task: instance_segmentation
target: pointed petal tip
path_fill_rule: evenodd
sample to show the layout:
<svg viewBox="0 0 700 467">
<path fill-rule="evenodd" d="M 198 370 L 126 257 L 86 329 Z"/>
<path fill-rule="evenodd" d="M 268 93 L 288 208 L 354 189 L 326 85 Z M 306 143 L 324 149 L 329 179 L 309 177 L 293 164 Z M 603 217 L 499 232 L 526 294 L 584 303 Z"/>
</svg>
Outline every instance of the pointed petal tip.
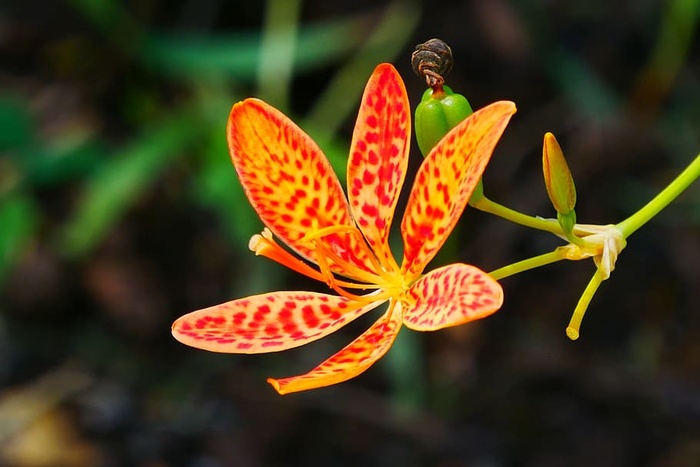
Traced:
<svg viewBox="0 0 700 467">
<path fill-rule="evenodd" d="M 231 114 L 235 110 L 239 109 L 244 106 L 248 105 L 249 101 L 254 100 L 251 98 L 246 98 L 246 99 L 235 102 L 234 103 L 231 108 Z"/>
<path fill-rule="evenodd" d="M 500 100 L 502 101 L 497 101 L 487 106 L 496 109 L 500 110 L 501 112 L 510 116 L 517 112 L 517 107 L 515 103 L 511 101 L 507 100 Z"/>
<path fill-rule="evenodd" d="M 179 341 L 177 331 L 178 331 L 179 323 L 179 318 L 171 324 L 171 334 L 175 339 Z"/>
<path fill-rule="evenodd" d="M 229 120 L 228 122 L 230 126 L 232 120 L 247 109 L 251 107 L 262 108 L 270 107 L 271 106 L 261 99 L 255 98 L 246 98 L 246 99 L 236 102 L 232 105 L 231 110 L 229 116 Z"/>
<path fill-rule="evenodd" d="M 171 333 L 173 337 L 181 343 L 186 344 L 184 340 L 183 342 L 182 332 L 187 326 L 187 315 L 183 315 L 174 321 L 171 326 Z"/>
<path fill-rule="evenodd" d="M 226 126 L 226 132 L 228 141 L 230 146 L 232 142 L 232 132 L 234 127 L 237 123 L 240 118 L 244 115 L 246 109 L 252 104 L 256 103 L 256 101 L 264 104 L 264 102 L 254 98 L 248 98 L 243 100 L 235 102 L 232 106 L 229 115 Z"/>
<path fill-rule="evenodd" d="M 283 395 L 307 391 L 309 390 L 318 389 L 332 385 L 342 381 L 328 380 L 324 378 L 311 378 L 307 379 L 302 376 L 291 377 L 276 379 L 271 377 L 266 380 L 275 390 L 278 394 Z"/>
<path fill-rule="evenodd" d="M 273 387 L 278 394 L 283 395 L 287 394 L 287 393 L 279 383 L 276 379 L 269 377 L 271 378 L 267 378 L 267 383 L 268 383 L 273 386 Z"/>
<path fill-rule="evenodd" d="M 386 62 L 385 62 L 378 64 L 375 68 L 374 73 L 385 71 L 390 71 L 397 72 L 393 64 Z"/>
<path fill-rule="evenodd" d="M 403 80 L 401 76 L 398 71 L 393 64 L 387 62 L 383 62 L 376 66 L 372 73 L 370 77 L 370 82 L 375 79 L 383 75 L 393 81 L 400 83 L 402 87 L 405 87 Z"/>
</svg>

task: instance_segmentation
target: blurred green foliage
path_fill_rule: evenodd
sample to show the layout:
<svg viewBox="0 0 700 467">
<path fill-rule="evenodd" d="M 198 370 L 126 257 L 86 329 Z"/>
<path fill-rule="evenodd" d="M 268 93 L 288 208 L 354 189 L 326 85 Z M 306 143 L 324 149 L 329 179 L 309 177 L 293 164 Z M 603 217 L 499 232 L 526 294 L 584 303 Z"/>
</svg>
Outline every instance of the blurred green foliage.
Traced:
<svg viewBox="0 0 700 467">
<path fill-rule="evenodd" d="M 248 204 L 228 160 L 224 130 L 228 110 L 234 102 L 256 92 L 288 113 L 288 95 L 294 73 L 327 67 L 345 61 L 326 91 L 310 104 L 308 132 L 319 138 L 337 167 L 344 167 L 347 144 L 335 140 L 334 134 L 352 111 L 362 90 L 365 78 L 379 61 L 391 61 L 406 42 L 418 17 L 418 11 L 411 3 L 397 2 L 388 5 L 377 25 L 373 14 L 361 14 L 299 27 L 297 16 L 302 3 L 271 0 L 267 4 L 267 26 L 258 31 L 229 34 L 176 34 L 150 30 L 136 23 L 117 1 L 73 0 L 72 4 L 109 40 L 118 40 L 119 47 L 127 52 L 132 67 L 144 66 L 169 79 L 181 83 L 189 90 L 184 101 L 174 107 L 156 102 L 155 118 L 149 118 L 149 114 L 136 117 L 141 127 L 135 129 L 133 139 L 115 146 L 94 132 L 72 141 L 64 135 L 47 138 L 37 132 L 28 109 L 28 101 L 7 98 L 0 100 L 1 149 L 10 155 L 3 162 L 0 184 L 2 191 L 1 272 L 11 268 L 23 246 L 30 243 L 40 224 L 41 214 L 31 195 L 36 186 L 55 186 L 70 180 L 82 184 L 77 205 L 60 230 L 57 247 L 66 255 L 80 257 L 90 253 L 100 243 L 128 209 L 182 157 L 187 157 L 192 196 L 190 200 L 216 212 L 235 242 L 245 244 L 252 233 L 260 229 L 259 221 Z M 148 106 L 135 111 L 150 112 Z"/>
<path fill-rule="evenodd" d="M 173 172 L 186 171 L 187 198 L 175 201 L 210 211 L 237 249 L 243 249 L 252 234 L 261 231 L 261 223 L 248 203 L 229 160 L 225 134 L 226 120 L 231 104 L 252 94 L 265 99 L 287 113 L 317 140 L 344 181 L 349 143 L 336 135 L 341 125 L 349 121 L 357 105 L 367 77 L 379 62 L 392 61 L 405 48 L 421 14 L 413 2 L 394 1 L 375 10 L 304 25 L 299 22 L 302 1 L 267 0 L 264 24 L 258 30 L 216 33 L 209 32 L 167 32 L 149 28 L 133 19 L 120 1 L 71 0 L 73 7 L 120 53 L 128 68 L 144 69 L 178 89 L 177 101 L 161 100 L 142 85 L 126 90 L 120 109 L 132 126 L 129 139 L 115 143 L 93 127 L 79 128 L 73 133 L 41 134 L 29 111 L 30 97 L 0 100 L 0 148 L 10 156 L 1 160 L 0 249 L 0 283 L 39 235 L 48 235 L 42 228 L 42 206 L 34 200 L 37 191 L 50 191 L 69 183 L 78 188 L 72 208 L 48 234 L 58 254 L 78 262 L 90 256 L 106 239 L 123 217 L 145 196 Z M 290 107 L 292 82 L 297 74 L 335 67 L 336 71 L 325 87 L 319 88 L 305 116 L 294 116 Z M 243 294 L 269 287 L 280 272 L 264 260 L 246 265 L 247 277 L 232 287 Z M 416 379 L 415 368 L 405 366 L 396 379 L 409 394 Z M 401 339 L 409 345 L 413 340 L 408 336 Z M 260 285 L 261 274 L 266 277 L 266 284 Z"/>
<path fill-rule="evenodd" d="M 180 158 L 186 158 L 192 188 L 190 201 L 215 211 L 234 242 L 241 243 L 260 227 L 246 201 L 228 162 L 223 132 L 227 111 L 232 103 L 254 93 L 290 113 L 290 92 L 295 74 L 336 65 L 336 74 L 308 105 L 308 113 L 295 118 L 324 148 L 341 178 L 344 174 L 346 143 L 335 138 L 339 127 L 350 118 L 367 75 L 379 61 L 391 61 L 405 45 L 420 17 L 420 10 L 413 2 L 389 2 L 378 23 L 374 14 L 363 13 L 301 26 L 298 14 L 304 2 L 271 0 L 266 3 L 266 23 L 257 31 L 231 33 L 174 33 L 150 29 L 130 16 L 120 2 L 105 0 L 71 0 L 71 4 L 109 41 L 115 43 L 128 57 L 130 67 L 143 67 L 186 89 L 180 103 L 157 102 L 135 90 L 134 99 L 140 99 L 133 140 L 114 144 L 98 132 L 41 135 L 32 119 L 28 97 L 0 96 L 0 149 L 9 156 L 0 159 L 0 190 L 3 216 L 1 272 L 10 269 L 23 245 L 30 244 L 41 223 L 40 207 L 32 200 L 35 188 L 57 186 L 68 181 L 81 183 L 79 201 L 60 229 L 57 248 L 67 255 L 79 257 L 90 253 L 124 214 Z M 616 115 L 623 103 L 615 91 L 601 81 L 584 62 L 553 41 L 534 4 L 523 1 L 518 8 L 548 61 L 552 79 L 582 110 L 598 117 Z M 637 85 L 641 92 L 652 85 L 660 97 L 667 90 L 690 51 L 698 21 L 698 1 L 676 0 L 667 2 L 650 57 Z M 685 146 L 691 145 L 697 140 L 693 137 Z"/>
</svg>

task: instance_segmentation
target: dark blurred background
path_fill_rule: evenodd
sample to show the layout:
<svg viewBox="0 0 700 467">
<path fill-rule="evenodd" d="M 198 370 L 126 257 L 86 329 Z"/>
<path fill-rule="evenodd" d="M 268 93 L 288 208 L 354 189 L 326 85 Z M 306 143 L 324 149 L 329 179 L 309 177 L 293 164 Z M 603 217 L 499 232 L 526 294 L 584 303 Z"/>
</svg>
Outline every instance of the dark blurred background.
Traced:
<svg viewBox="0 0 700 467">
<path fill-rule="evenodd" d="M 541 179 L 541 145 L 545 130 L 557 134 L 577 182 L 579 222 L 604 224 L 618 222 L 642 206 L 700 152 L 700 50 L 697 31 L 700 2 L 693 0 L 582 1 L 500 0 L 400 2 L 300 0 L 234 1 L 5 0 L 0 8 L 0 464 L 11 466 L 478 466 L 625 466 L 690 467 L 700 465 L 700 189 L 697 184 L 630 239 L 610 280 L 604 283 L 590 305 L 578 342 L 568 341 L 563 329 L 594 269 L 592 261 L 560 263 L 502 280 L 507 299 L 502 310 L 485 321 L 430 334 L 404 330 L 390 353 L 366 373 L 340 386 L 280 397 L 264 380 L 306 372 L 361 333 L 377 316 L 376 312 L 321 342 L 278 354 L 251 356 L 213 354 L 182 346 L 170 337 L 170 322 L 189 311 L 257 292 L 318 287 L 247 250 L 248 238 L 263 227 L 248 205 L 229 162 L 224 131 L 230 105 L 248 96 L 259 96 L 286 112 L 318 141 L 342 176 L 361 90 L 378 62 L 394 62 L 405 80 L 414 106 L 425 86 L 411 71 L 409 58 L 415 44 L 437 36 L 451 44 L 457 63 L 447 82 L 478 108 L 500 98 L 516 101 L 518 109 L 484 177 L 487 196 L 532 215 L 554 216 Z M 465 261 L 489 270 L 553 249 L 562 241 L 469 208 L 439 262 Z M 412 169 L 421 160 L 415 148 Z"/>
</svg>

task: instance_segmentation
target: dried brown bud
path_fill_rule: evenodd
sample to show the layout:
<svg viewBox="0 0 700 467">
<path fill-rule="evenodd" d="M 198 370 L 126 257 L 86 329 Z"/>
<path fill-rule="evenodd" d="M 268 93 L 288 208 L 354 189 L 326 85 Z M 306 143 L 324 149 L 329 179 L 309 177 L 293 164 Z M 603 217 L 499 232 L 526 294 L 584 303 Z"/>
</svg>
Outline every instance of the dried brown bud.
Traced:
<svg viewBox="0 0 700 467">
<path fill-rule="evenodd" d="M 424 77 L 428 86 L 432 88 L 441 87 L 444 82 L 444 77 L 452 69 L 453 63 L 453 56 L 450 48 L 446 43 L 439 39 L 431 39 L 421 44 L 417 45 L 412 55 L 411 60 L 412 67 L 415 73 L 420 77 Z"/>
</svg>

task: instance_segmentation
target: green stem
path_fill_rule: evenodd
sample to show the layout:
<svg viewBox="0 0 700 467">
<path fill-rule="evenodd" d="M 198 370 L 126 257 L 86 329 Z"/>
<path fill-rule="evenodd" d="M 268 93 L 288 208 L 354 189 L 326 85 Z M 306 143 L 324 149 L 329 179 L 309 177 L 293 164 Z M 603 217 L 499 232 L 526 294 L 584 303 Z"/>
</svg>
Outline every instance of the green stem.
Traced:
<svg viewBox="0 0 700 467">
<path fill-rule="evenodd" d="M 477 201 L 471 203 L 472 206 L 484 212 L 496 215 L 517 224 L 532 228 L 549 232 L 559 236 L 564 234 L 558 223 L 551 220 L 544 219 L 527 215 L 519 212 L 497 203 L 484 196 Z"/>
<path fill-rule="evenodd" d="M 575 234 L 572 230 L 571 232 L 567 232 L 565 233 L 566 237 L 567 240 L 571 243 L 580 247 L 583 247 L 585 244 L 585 240 L 575 235 Z"/>
<path fill-rule="evenodd" d="M 573 313 L 566 331 L 567 336 L 572 340 L 577 340 L 579 336 L 581 322 L 592 298 L 602 282 L 606 278 L 603 270 L 597 269 L 583 293 Z"/>
<path fill-rule="evenodd" d="M 529 270 L 559 261 L 565 259 L 561 249 L 556 249 L 554 251 L 533 257 L 499 268 L 489 273 L 490 276 L 497 280 Z"/>
<path fill-rule="evenodd" d="M 626 219 L 616 225 L 625 238 L 627 238 L 638 229 L 655 216 L 685 190 L 691 184 L 700 176 L 700 154 L 690 165 L 673 180 L 670 184 L 648 203 L 638 211 Z"/>
</svg>

